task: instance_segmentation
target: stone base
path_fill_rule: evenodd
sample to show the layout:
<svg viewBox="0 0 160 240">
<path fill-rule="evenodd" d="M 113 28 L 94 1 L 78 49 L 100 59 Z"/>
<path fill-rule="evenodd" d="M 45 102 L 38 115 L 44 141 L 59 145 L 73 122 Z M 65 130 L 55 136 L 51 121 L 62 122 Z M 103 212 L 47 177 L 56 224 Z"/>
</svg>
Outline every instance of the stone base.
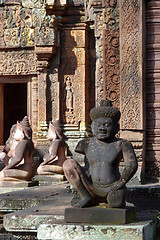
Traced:
<svg viewBox="0 0 160 240">
<path fill-rule="evenodd" d="M 139 185 L 129 186 L 127 188 L 126 197 L 126 201 L 131 204 L 135 204 L 133 205 L 138 209 L 142 210 L 143 209 L 160 209 L 160 186 L 159 182 L 154 184 Z M 145 201 L 145 205 L 144 203 Z"/>
<path fill-rule="evenodd" d="M 136 212 L 134 207 L 118 208 L 114 208 L 110 209 L 101 207 L 79 208 L 72 207 L 74 208 L 66 208 L 65 211 L 65 222 L 68 223 L 82 223 L 101 224 L 125 224 L 131 222 L 135 222 L 136 218 Z"/>
<path fill-rule="evenodd" d="M 31 181 L 4 181 L 0 182 L 0 194 L 2 193 L 6 193 L 16 191 L 23 190 L 30 187 L 37 186 L 39 185 L 39 182 L 35 180 Z"/>
<path fill-rule="evenodd" d="M 65 240 L 71 240 L 69 239 L 75 240 L 80 239 L 91 240 L 95 239 L 102 240 L 112 240 L 110 239 L 119 240 L 150 240 L 157 239 L 159 238 L 155 238 L 157 230 L 157 222 L 155 221 L 147 221 L 145 222 L 139 222 L 134 224 L 120 225 L 88 225 L 62 224 L 42 224 L 38 229 L 38 231 L 37 236 L 39 240 L 60 240 L 58 239 Z"/>
<path fill-rule="evenodd" d="M 28 208 L 34 207 L 45 203 L 45 204 L 49 201 L 51 201 L 54 207 L 55 206 L 55 202 L 54 202 L 58 197 L 58 200 L 56 200 L 56 204 L 59 204 L 59 202 L 64 205 L 65 204 L 61 202 L 61 198 L 65 201 L 66 192 L 67 192 L 67 188 L 66 188 L 68 185 L 61 183 L 50 186 L 40 186 L 28 188 L 24 190 L 0 194 L 0 212 L 11 212 Z M 68 193 L 70 196 L 71 194 Z M 64 194 L 63 199 L 62 197 Z"/>
<path fill-rule="evenodd" d="M 36 175 L 34 178 L 34 180 L 39 182 L 39 186 L 51 185 L 56 183 L 61 182 L 66 180 L 65 176 L 61 174 L 55 174 L 51 175 Z"/>
</svg>

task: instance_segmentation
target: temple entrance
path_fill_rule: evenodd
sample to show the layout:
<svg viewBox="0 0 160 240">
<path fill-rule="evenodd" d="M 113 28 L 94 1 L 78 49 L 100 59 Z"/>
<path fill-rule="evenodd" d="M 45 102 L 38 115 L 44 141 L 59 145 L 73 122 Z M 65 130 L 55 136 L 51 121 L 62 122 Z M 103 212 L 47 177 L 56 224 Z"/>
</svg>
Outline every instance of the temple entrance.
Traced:
<svg viewBox="0 0 160 240">
<path fill-rule="evenodd" d="M 21 121 L 24 116 L 27 115 L 27 83 L 5 83 L 3 87 L 3 96 L 4 108 L 4 112 L 3 117 L 4 115 L 3 121 L 4 119 L 3 126 L 3 145 L 9 136 L 11 126 L 17 122 L 17 120 Z"/>
</svg>

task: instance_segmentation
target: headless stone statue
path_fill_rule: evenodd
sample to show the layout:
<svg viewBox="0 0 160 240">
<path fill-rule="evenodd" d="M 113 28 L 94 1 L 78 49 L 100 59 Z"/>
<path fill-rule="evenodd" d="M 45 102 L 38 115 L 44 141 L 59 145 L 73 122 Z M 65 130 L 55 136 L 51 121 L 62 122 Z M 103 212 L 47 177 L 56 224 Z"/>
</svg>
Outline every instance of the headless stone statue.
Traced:
<svg viewBox="0 0 160 240">
<path fill-rule="evenodd" d="M 29 180 L 34 176 L 35 172 L 35 167 L 33 161 L 34 145 L 31 139 L 32 137 L 32 130 L 30 127 L 29 121 L 27 116 L 25 116 L 21 122 L 17 122 L 16 127 L 14 124 L 13 126 L 12 133 L 10 137 L 7 141 L 5 146 L 8 158 L 9 158 L 7 164 L 1 172 L 0 170 L 0 180 L 3 181 L 13 181 L 24 180 L 28 181 Z"/>
<path fill-rule="evenodd" d="M 40 175 L 48 175 L 57 173 L 58 174 L 63 174 L 63 170 L 62 166 L 64 162 L 66 159 L 65 153 L 66 151 L 66 145 L 63 139 L 63 133 L 59 120 L 55 120 L 55 122 L 54 123 L 50 123 L 49 126 L 47 137 L 51 142 L 51 144 L 49 148 L 49 153 L 44 156 L 43 160 L 44 160 L 40 165 L 37 170 L 37 173 Z"/>
<path fill-rule="evenodd" d="M 116 108 L 112 106 L 111 102 L 107 100 L 103 100 L 99 107 L 92 108 L 90 112 L 90 116 L 92 120 L 92 131 L 94 136 L 80 141 L 77 146 L 75 150 L 77 152 L 85 155 L 86 161 L 88 168 L 88 175 L 86 172 L 74 159 L 69 159 L 64 162 L 63 167 L 66 177 L 74 188 L 79 193 L 81 200 L 74 206 L 82 208 L 97 205 L 100 203 L 106 203 L 107 207 L 114 208 L 119 208 L 125 206 L 124 192 L 126 183 L 130 180 L 135 173 L 137 169 L 137 160 L 132 146 L 130 142 L 126 140 L 119 138 L 115 137 L 115 136 L 119 130 L 120 111 Z M 122 158 L 125 164 L 122 174 L 119 173 L 119 164 Z"/>
</svg>

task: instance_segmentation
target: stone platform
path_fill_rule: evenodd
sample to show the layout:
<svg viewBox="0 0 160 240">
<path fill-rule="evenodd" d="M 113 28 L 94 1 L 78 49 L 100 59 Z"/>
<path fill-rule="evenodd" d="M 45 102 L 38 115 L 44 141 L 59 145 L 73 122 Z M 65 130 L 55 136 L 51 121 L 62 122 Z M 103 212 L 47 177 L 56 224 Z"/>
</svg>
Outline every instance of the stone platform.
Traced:
<svg viewBox="0 0 160 240">
<path fill-rule="evenodd" d="M 32 232 L 37 231 L 38 226 L 42 223 L 47 222 L 51 220 L 55 223 L 59 223 L 64 222 L 64 212 L 66 207 L 70 207 L 70 202 L 72 197 L 72 193 L 68 193 L 67 184 L 56 184 L 58 185 L 50 186 L 46 186 L 38 188 L 33 188 L 32 194 L 30 194 L 30 198 L 26 196 L 26 203 L 29 199 L 28 206 L 34 205 L 33 206 L 35 207 L 28 208 L 24 210 L 13 212 L 14 213 L 5 214 L 3 218 L 3 223 L 6 230 L 11 232 L 15 231 L 20 232 L 28 231 Z M 19 203 L 21 203 L 25 201 L 25 194 L 21 195 L 19 198 Z M 32 200 L 34 202 L 31 204 Z M 0 194 L 0 198 L 2 199 L 1 196 Z M 7 200 L 6 198 L 6 202 L 7 204 Z M 14 197 L 16 198 L 15 194 Z"/>
<path fill-rule="evenodd" d="M 28 188 L 24 190 L 17 191 L 6 193 L 0 194 L 0 212 L 11 212 L 24 209 L 29 208 L 40 205 L 40 204 L 44 204 L 49 201 L 53 201 L 53 205 L 58 203 L 56 202 L 58 202 L 56 195 L 60 199 L 61 197 L 59 196 L 64 195 L 63 200 L 66 201 L 64 196 L 66 196 L 64 192 L 68 192 L 67 188 L 66 190 L 67 184 L 57 183 L 57 184 L 49 186 L 40 186 Z M 72 197 L 72 194 L 68 194 Z M 55 198 L 56 197 L 56 200 L 54 200 Z"/>
<path fill-rule="evenodd" d="M 128 185 L 127 190 L 126 198 L 127 202 L 128 202 L 135 205 L 137 209 L 156 209 L 160 210 L 160 184 L 158 183 L 153 183 L 151 184 L 137 185 L 129 186 Z M 144 203 L 145 201 L 145 205 Z"/>
<path fill-rule="evenodd" d="M 2 193 L 6 193 L 16 191 L 22 190 L 26 189 L 30 187 L 37 186 L 39 185 L 39 182 L 36 180 L 32 180 L 34 181 L 6 181 L 0 182 L 0 194 Z"/>
<path fill-rule="evenodd" d="M 29 189 L 6 194 L 0 194 L 0 203 L 2 211 L 7 212 L 6 208 L 16 212 L 14 212 L 3 215 L 3 225 L 8 234 L 12 233 L 16 236 L 17 234 L 22 233 L 27 236 L 32 236 L 26 239 L 32 239 L 33 234 L 35 239 L 44 240 L 42 239 L 51 240 L 49 239 L 58 240 L 58 239 L 65 240 L 69 239 L 77 240 L 102 239 L 108 240 L 112 239 L 117 240 L 154 240 L 152 239 L 158 240 L 156 236 L 160 236 L 159 227 L 159 216 L 158 210 L 144 210 L 144 209 L 136 211 L 136 221 L 126 224 L 110 224 L 66 223 L 64 217 L 65 209 L 71 207 L 70 202 L 74 195 L 69 192 L 69 184 L 60 183 L 48 186 L 32 187 Z M 18 209 L 28 208 L 20 211 L 15 211 L 18 205 Z M 79 213 L 80 218 L 83 219 L 83 213 Z"/>
<path fill-rule="evenodd" d="M 110 239 L 119 240 L 151 240 L 158 239 L 157 237 L 156 239 L 157 231 L 157 222 L 155 221 L 143 221 L 145 222 L 140 222 L 132 224 L 118 225 L 95 225 L 81 224 L 77 225 L 73 224 L 43 224 L 38 228 L 37 237 L 40 240 L 60 240 L 58 239 L 65 240 L 96 240 L 94 239 L 103 240 L 112 240 Z"/>
<path fill-rule="evenodd" d="M 33 180 L 34 178 L 34 180 L 39 182 L 39 186 L 43 186 L 50 185 L 57 183 L 62 182 L 66 180 L 65 176 L 61 174 L 54 174 L 52 175 L 38 175 L 34 176 Z"/>
</svg>

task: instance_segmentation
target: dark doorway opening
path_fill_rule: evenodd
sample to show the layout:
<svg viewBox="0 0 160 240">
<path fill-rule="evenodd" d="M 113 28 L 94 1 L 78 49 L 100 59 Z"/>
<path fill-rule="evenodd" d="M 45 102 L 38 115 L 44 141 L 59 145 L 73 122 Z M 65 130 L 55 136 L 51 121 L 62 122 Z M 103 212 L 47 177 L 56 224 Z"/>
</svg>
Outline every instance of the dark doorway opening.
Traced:
<svg viewBox="0 0 160 240">
<path fill-rule="evenodd" d="M 4 84 L 4 143 L 8 138 L 10 133 L 10 129 L 14 123 L 15 124 L 17 121 L 17 120 L 21 121 L 26 114 L 27 116 L 27 83 L 7 83 L 9 84 Z"/>
</svg>

